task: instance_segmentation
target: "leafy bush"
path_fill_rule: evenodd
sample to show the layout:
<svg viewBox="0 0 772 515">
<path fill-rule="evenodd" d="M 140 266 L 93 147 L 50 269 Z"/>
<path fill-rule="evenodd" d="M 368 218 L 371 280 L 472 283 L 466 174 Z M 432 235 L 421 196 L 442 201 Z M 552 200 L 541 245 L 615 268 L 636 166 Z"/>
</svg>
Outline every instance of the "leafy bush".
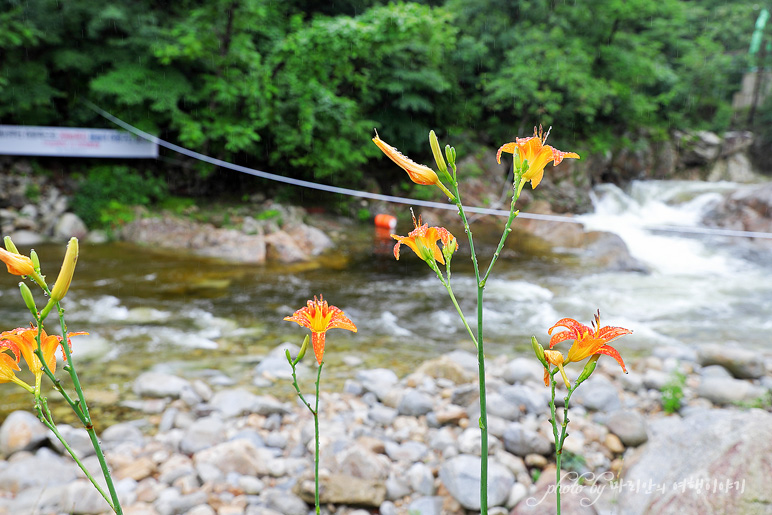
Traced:
<svg viewBox="0 0 772 515">
<path fill-rule="evenodd" d="M 131 219 L 128 207 L 137 205 L 147 206 L 154 202 L 163 200 L 167 193 L 166 183 L 160 178 L 144 175 L 125 165 L 104 165 L 91 168 L 72 201 L 73 211 L 91 228 L 113 228 L 117 225 L 122 225 Z"/>
<path fill-rule="evenodd" d="M 678 412 L 681 407 L 681 402 L 683 398 L 683 390 L 686 380 L 686 375 L 680 372 L 676 371 L 669 382 L 664 385 L 661 390 L 662 395 L 661 400 L 663 409 L 666 413 L 671 414 Z"/>
</svg>

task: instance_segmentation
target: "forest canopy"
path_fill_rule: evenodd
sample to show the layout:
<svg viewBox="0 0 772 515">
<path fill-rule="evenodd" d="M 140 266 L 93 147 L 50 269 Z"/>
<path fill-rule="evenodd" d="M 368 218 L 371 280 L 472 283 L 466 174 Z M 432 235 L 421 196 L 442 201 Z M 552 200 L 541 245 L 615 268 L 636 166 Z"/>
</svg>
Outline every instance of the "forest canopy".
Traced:
<svg viewBox="0 0 772 515">
<path fill-rule="evenodd" d="M 531 134 L 534 124 L 556 125 L 556 143 L 603 152 L 621 137 L 643 129 L 661 135 L 674 128 L 725 130 L 731 125 L 731 98 L 748 66 L 747 51 L 759 7 L 758 2 L 714 0 L 552 0 L 442 0 L 389 3 L 376 0 L 309 1 L 305 0 L 221 0 L 165 2 L 142 0 L 104 3 L 91 0 L 4 0 L 0 22 L 0 122 L 6 124 L 112 127 L 86 106 L 86 99 L 148 132 L 203 153 L 297 177 L 350 185 L 359 183 L 365 165 L 376 162 L 379 152 L 369 141 L 375 127 L 386 141 L 419 158 L 427 155 L 426 135 L 429 128 L 463 146 L 490 145 Z"/>
</svg>

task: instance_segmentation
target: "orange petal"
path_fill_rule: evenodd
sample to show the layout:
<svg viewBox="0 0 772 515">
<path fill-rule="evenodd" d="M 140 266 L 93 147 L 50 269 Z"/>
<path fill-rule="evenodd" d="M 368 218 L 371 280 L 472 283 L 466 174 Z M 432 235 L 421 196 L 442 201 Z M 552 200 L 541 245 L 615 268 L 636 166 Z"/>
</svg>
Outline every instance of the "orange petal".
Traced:
<svg viewBox="0 0 772 515">
<path fill-rule="evenodd" d="M 602 347 L 595 352 L 598 354 L 604 354 L 613 357 L 619 364 L 625 373 L 627 372 L 625 365 L 620 355 L 617 350 L 607 345 Z"/>
<path fill-rule="evenodd" d="M 497 163 L 501 162 L 500 160 L 502 152 L 505 152 L 514 154 L 514 152 L 517 147 L 517 142 L 510 142 L 501 146 L 498 150 L 496 155 Z"/>
</svg>

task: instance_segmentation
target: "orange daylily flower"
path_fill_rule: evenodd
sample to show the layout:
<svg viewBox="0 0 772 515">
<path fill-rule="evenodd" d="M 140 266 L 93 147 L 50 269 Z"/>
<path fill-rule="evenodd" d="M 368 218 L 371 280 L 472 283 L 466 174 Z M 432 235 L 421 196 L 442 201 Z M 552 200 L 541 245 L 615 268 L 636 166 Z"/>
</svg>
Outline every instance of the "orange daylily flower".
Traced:
<svg viewBox="0 0 772 515">
<path fill-rule="evenodd" d="M 0 343 L 11 342 L 19 349 L 29 368 L 36 375 L 36 380 L 42 376 L 42 363 L 34 352 L 37 348 L 37 329 L 33 328 L 28 329 L 22 328 L 11 330 L 0 333 Z M 46 363 L 51 371 L 54 372 L 56 368 L 56 362 L 55 351 L 62 343 L 62 337 L 55 335 L 49 335 L 43 330 L 41 334 L 41 350 Z M 71 347 L 70 337 L 76 335 L 84 335 L 89 334 L 86 332 L 72 332 L 67 335 L 68 345 Z M 63 359 L 66 359 L 63 348 L 62 353 Z"/>
<path fill-rule="evenodd" d="M 599 313 L 595 315 L 594 327 L 589 327 L 571 318 L 563 318 L 550 328 L 548 332 L 551 336 L 550 347 L 567 340 L 575 340 L 569 351 L 565 363 L 581 361 L 595 354 L 603 354 L 613 357 L 619 364 L 625 373 L 628 373 L 623 361 L 617 350 L 607 344 L 612 341 L 627 334 L 632 334 L 631 330 L 625 328 L 605 326 L 600 328 Z M 568 330 L 552 335 L 552 331 L 557 327 L 564 327 Z"/>
<path fill-rule="evenodd" d="M 544 350 L 544 356 L 546 361 L 550 364 L 557 366 L 567 388 L 571 386 L 563 367 L 564 361 L 563 355 L 559 351 L 551 350 Z M 549 382 L 550 374 L 549 370 L 545 367 L 544 378 L 545 386 L 549 386 Z"/>
<path fill-rule="evenodd" d="M 387 156 L 396 164 L 407 172 L 411 180 L 417 184 L 422 185 L 436 185 L 452 200 L 456 197 L 444 186 L 435 172 L 427 166 L 415 162 L 403 154 L 397 149 L 389 145 L 380 139 L 376 130 L 376 136 L 372 140 L 382 151 Z"/>
<path fill-rule="evenodd" d="M 309 300 L 306 307 L 299 309 L 291 316 L 283 318 L 287 321 L 293 321 L 304 327 L 310 329 L 312 333 L 312 343 L 317 361 L 321 365 L 324 352 L 325 340 L 326 331 L 333 328 L 341 328 L 357 333 L 357 327 L 345 315 L 342 310 L 335 306 L 329 306 L 320 294 L 318 301 L 315 295 L 313 302 Z"/>
<path fill-rule="evenodd" d="M 428 227 L 428 224 L 421 224 L 421 219 L 416 220 L 413 214 L 413 220 L 415 228 L 405 237 L 393 234 L 390 236 L 398 241 L 394 248 L 395 259 L 399 260 L 400 252 L 400 245 L 404 244 L 411 248 L 421 259 L 428 262 L 433 259 L 444 265 L 445 261 L 442 252 L 437 244 L 438 240 L 442 242 L 444 248 L 448 250 L 450 256 L 457 248 L 457 240 L 448 230 L 442 227 Z"/>
<path fill-rule="evenodd" d="M 526 138 L 516 138 L 515 142 L 506 143 L 499 148 L 497 154 L 497 162 L 500 163 L 501 153 L 506 152 L 514 154 L 517 153 L 521 162 L 528 161 L 528 168 L 526 172 L 523 176 L 523 181 L 530 180 L 534 190 L 542 180 L 545 166 L 550 162 L 554 162 L 554 166 L 559 165 L 564 158 L 573 158 L 580 159 L 579 155 L 573 152 L 563 152 L 545 144 L 550 131 L 544 134 L 540 126 L 538 130 L 534 127 L 534 136 Z"/>
<path fill-rule="evenodd" d="M 22 276 L 23 275 L 32 275 L 35 273 L 33 264 L 30 258 L 26 256 L 8 251 L 0 247 L 0 260 L 6 264 L 8 272 L 14 275 Z"/>
<path fill-rule="evenodd" d="M 20 352 L 18 347 L 13 342 L 7 341 L 0 341 L 0 383 L 11 382 L 11 381 L 16 382 L 15 371 L 20 371 L 18 364 L 20 357 Z M 3 351 L 9 350 L 15 355 L 12 357 L 4 352 Z"/>
</svg>

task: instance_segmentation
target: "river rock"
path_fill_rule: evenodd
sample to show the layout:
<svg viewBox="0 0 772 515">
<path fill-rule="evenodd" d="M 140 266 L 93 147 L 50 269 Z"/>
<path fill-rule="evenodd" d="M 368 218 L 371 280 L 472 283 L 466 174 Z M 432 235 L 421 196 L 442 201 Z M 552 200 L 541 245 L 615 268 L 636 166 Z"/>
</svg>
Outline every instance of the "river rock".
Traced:
<svg viewBox="0 0 772 515">
<path fill-rule="evenodd" d="M 338 465 L 336 472 L 345 475 L 365 479 L 384 479 L 388 477 L 390 463 L 385 457 L 368 450 L 359 445 L 355 445 L 336 454 L 336 458 Z"/>
<path fill-rule="evenodd" d="M 164 397 L 179 398 L 183 389 L 191 387 L 190 382 L 180 377 L 169 374 L 154 372 L 143 372 L 134 382 L 133 387 L 134 393 L 141 397 L 163 398 Z"/>
<path fill-rule="evenodd" d="M 55 241 L 68 241 L 71 237 L 75 237 L 81 240 L 87 236 L 88 230 L 84 222 L 76 215 L 68 212 L 61 215 L 54 226 L 52 237 Z"/>
<path fill-rule="evenodd" d="M 609 412 L 619 408 L 622 405 L 615 385 L 603 376 L 594 374 L 577 389 L 571 400 L 591 410 Z"/>
<path fill-rule="evenodd" d="M 367 506 L 376 508 L 386 500 L 386 488 L 381 480 L 368 480 L 340 474 L 331 474 L 320 477 L 320 502 L 338 504 Z M 295 493 L 308 503 L 314 503 L 314 485 L 313 476 L 309 479 L 299 482 L 295 489 Z"/>
<path fill-rule="evenodd" d="M 109 511 L 109 506 L 105 500 L 88 480 L 83 479 L 69 483 L 64 490 L 62 500 L 62 507 L 66 509 L 69 513 L 86 514 L 92 514 L 96 515 Z"/>
<path fill-rule="evenodd" d="M 655 513 L 765 513 L 772 502 L 772 491 L 769 487 L 769 479 L 772 475 L 772 414 L 761 410 L 738 411 L 722 410 L 703 410 L 691 412 L 686 418 L 668 417 L 655 420 L 650 425 L 650 440 L 626 458 L 619 488 L 615 489 L 617 510 L 622 513 L 636 514 Z M 636 481 L 646 485 L 652 484 L 652 488 L 635 488 Z"/>
<path fill-rule="evenodd" d="M 36 416 L 29 412 L 19 410 L 11 413 L 7 416 L 0 427 L 0 453 L 5 456 L 9 456 L 17 451 L 28 450 L 33 450 L 39 446 L 48 439 L 48 430 Z"/>
<path fill-rule="evenodd" d="M 410 388 L 405 391 L 400 400 L 397 409 L 401 415 L 415 416 L 425 415 L 434 408 L 434 399 L 429 395 L 420 391 Z"/>
<path fill-rule="evenodd" d="M 311 256 L 317 256 L 334 246 L 332 240 L 322 231 L 314 227 L 304 224 L 294 224 L 285 228 L 285 232 L 296 241 L 301 249 Z"/>
<path fill-rule="evenodd" d="M 607 426 L 610 432 L 618 437 L 625 446 L 630 447 L 635 447 L 646 442 L 648 438 L 646 427 L 646 422 L 642 415 L 636 411 L 621 410 L 611 413 L 607 420 Z"/>
<path fill-rule="evenodd" d="M 55 485 L 68 483 L 76 478 L 80 471 L 70 458 L 65 458 L 46 448 L 41 448 L 34 454 L 23 456 L 15 456 L 11 466 L 0 470 L 0 484 L 5 491 L 18 491 L 37 486 L 50 487 Z"/>
<path fill-rule="evenodd" d="M 218 444 L 198 452 L 193 457 L 195 466 L 204 463 L 214 465 L 225 473 L 234 472 L 244 475 L 268 475 L 272 472 L 273 452 L 264 448 L 258 448 L 250 441 L 243 438 Z"/>
<path fill-rule="evenodd" d="M 428 447 L 424 444 L 416 441 L 407 441 L 400 444 L 393 442 L 386 442 L 385 447 L 385 451 L 386 453 L 392 461 L 415 462 L 422 460 L 426 455 L 428 451 Z"/>
<path fill-rule="evenodd" d="M 434 476 L 431 470 L 425 463 L 417 462 L 412 465 L 408 470 L 406 474 L 407 481 L 414 492 L 421 495 L 430 496 L 434 494 Z"/>
<path fill-rule="evenodd" d="M 459 502 L 464 508 L 471 510 L 480 510 L 480 457 L 468 455 L 459 455 L 443 463 L 439 475 L 441 480 L 453 498 Z M 488 502 L 490 507 L 503 505 L 509 496 L 510 490 L 515 481 L 514 475 L 505 467 L 493 460 L 489 459 L 488 468 L 488 484 L 487 488 Z"/>
<path fill-rule="evenodd" d="M 583 250 L 581 254 L 583 259 L 608 272 L 641 272 L 646 273 L 650 272 L 649 267 L 631 255 L 627 246 L 620 236 L 614 233 L 602 231 L 591 231 L 584 234 L 582 242 Z"/>
<path fill-rule="evenodd" d="M 698 396 L 709 400 L 715 404 L 722 405 L 753 401 L 761 397 L 765 394 L 765 390 L 746 381 L 731 378 L 713 377 L 703 377 L 697 390 Z"/>
<path fill-rule="evenodd" d="M 550 397 L 547 388 L 540 382 L 540 386 L 536 387 L 529 385 L 514 385 L 501 388 L 500 393 L 505 402 L 516 407 L 518 413 L 541 414 L 549 410 L 549 401 Z M 543 367 L 539 364 L 543 375 Z M 514 418 L 509 419 L 514 421 Z"/>
<path fill-rule="evenodd" d="M 699 166 L 709 163 L 718 157 L 722 140 L 717 134 L 709 131 L 683 132 L 676 131 L 674 133 L 680 153 L 680 160 L 684 165 Z"/>
<path fill-rule="evenodd" d="M 503 435 L 503 440 L 505 449 L 516 456 L 524 457 L 530 454 L 537 454 L 545 456 L 551 454 L 553 450 L 553 443 L 540 434 L 525 427 L 521 423 L 514 422 L 508 426 Z"/>
<path fill-rule="evenodd" d="M 763 360 L 759 358 L 759 353 L 747 349 L 713 345 L 700 347 L 698 354 L 699 363 L 703 366 L 715 365 L 719 365 L 726 369 L 737 379 L 755 379 L 763 377 L 766 373 L 766 368 Z"/>
<path fill-rule="evenodd" d="M 224 442 L 226 438 L 226 427 L 222 419 L 218 416 L 208 416 L 194 421 L 187 429 L 180 443 L 180 450 L 187 454 L 192 454 L 220 443 Z"/>
<path fill-rule="evenodd" d="M 438 379 L 446 379 L 456 384 L 464 384 L 475 380 L 475 375 L 466 369 L 456 360 L 448 356 L 444 356 L 426 361 L 419 366 L 416 370 L 416 374 L 423 374 Z"/>
<path fill-rule="evenodd" d="M 293 493 L 278 489 L 270 489 L 263 492 L 261 497 L 266 506 L 284 515 L 308 515 L 308 507 L 304 501 Z"/>
<path fill-rule="evenodd" d="M 375 394 L 378 399 L 382 401 L 386 394 L 398 383 L 399 379 L 395 373 L 391 370 L 382 368 L 378 369 L 361 370 L 356 373 L 356 378 L 362 385 L 365 391 Z"/>
<path fill-rule="evenodd" d="M 418 515 L 442 515 L 443 498 L 438 496 L 423 496 L 425 497 L 420 497 L 412 501 L 408 506 L 407 513 Z"/>
<path fill-rule="evenodd" d="M 520 358 L 516 358 L 508 363 L 502 374 L 503 379 L 510 384 L 532 382 L 541 382 L 543 377 L 544 368 L 536 359 Z"/>
</svg>

